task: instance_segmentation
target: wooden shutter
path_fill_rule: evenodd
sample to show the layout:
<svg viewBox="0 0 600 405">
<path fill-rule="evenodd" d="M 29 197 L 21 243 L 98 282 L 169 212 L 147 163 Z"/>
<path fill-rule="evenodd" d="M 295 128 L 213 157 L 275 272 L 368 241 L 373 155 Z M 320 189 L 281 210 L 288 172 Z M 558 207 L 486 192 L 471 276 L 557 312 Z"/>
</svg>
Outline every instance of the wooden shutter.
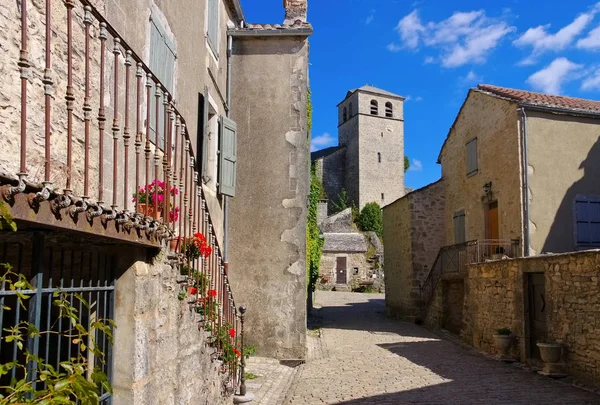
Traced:
<svg viewBox="0 0 600 405">
<path fill-rule="evenodd" d="M 208 11 L 207 32 L 207 36 L 209 45 L 218 58 L 218 41 L 219 19 L 219 0 L 208 0 Z"/>
<path fill-rule="evenodd" d="M 169 93 L 173 94 L 174 72 L 174 68 L 176 56 L 174 43 L 168 37 L 165 30 L 155 18 L 151 18 L 150 59 L 150 63 L 149 67 L 158 80 L 164 85 Z M 150 113 L 150 123 L 148 123 L 151 131 L 151 140 L 153 143 L 156 136 L 156 86 L 153 86 L 151 92 Z M 158 147 L 163 150 L 164 142 L 164 109 L 163 100 L 164 94 L 161 94 L 159 107 L 158 140 Z"/>
<path fill-rule="evenodd" d="M 586 246 L 596 246 L 600 245 L 600 201 L 591 200 L 585 199 L 577 199 L 575 203 L 576 205 L 576 219 L 577 245 Z"/>
<path fill-rule="evenodd" d="M 465 216 L 465 213 L 463 209 L 454 214 L 454 237 L 456 245 L 457 244 L 466 242 Z"/>
<path fill-rule="evenodd" d="M 220 150 L 219 175 L 219 189 L 220 193 L 227 196 L 234 197 L 235 195 L 236 172 L 237 146 L 237 127 L 235 122 L 226 117 L 222 117 L 221 122 Z"/>
<path fill-rule="evenodd" d="M 467 155 L 466 159 L 467 165 L 467 175 L 473 174 L 477 172 L 478 170 L 477 147 L 477 137 L 466 144 L 466 151 Z"/>
<path fill-rule="evenodd" d="M 208 89 L 206 86 L 205 89 L 203 99 L 202 124 L 202 128 L 201 141 L 199 138 L 198 143 L 202 142 L 201 150 L 199 152 L 198 156 L 201 157 L 201 168 L 202 178 L 205 183 L 209 181 L 208 165 L 209 131 L 210 133 L 209 122 L 209 113 L 210 107 L 208 93 Z M 200 131 L 200 125 L 199 127 L 199 133 Z"/>
</svg>

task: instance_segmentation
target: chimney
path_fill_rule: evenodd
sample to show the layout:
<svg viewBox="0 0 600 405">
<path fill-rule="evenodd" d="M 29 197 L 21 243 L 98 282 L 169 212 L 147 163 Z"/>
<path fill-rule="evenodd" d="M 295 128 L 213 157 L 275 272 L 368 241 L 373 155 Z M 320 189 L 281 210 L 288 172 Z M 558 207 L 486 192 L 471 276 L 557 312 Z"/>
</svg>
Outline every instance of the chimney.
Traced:
<svg viewBox="0 0 600 405">
<path fill-rule="evenodd" d="M 284 25 L 292 25 L 298 20 L 305 22 L 307 21 L 307 4 L 308 0 L 283 0 L 283 4 L 285 9 L 285 18 Z"/>
<path fill-rule="evenodd" d="M 328 214 L 327 216 L 328 208 L 328 201 L 326 200 L 319 200 L 317 204 L 317 225 L 321 225 L 326 218 L 327 220 Z"/>
</svg>

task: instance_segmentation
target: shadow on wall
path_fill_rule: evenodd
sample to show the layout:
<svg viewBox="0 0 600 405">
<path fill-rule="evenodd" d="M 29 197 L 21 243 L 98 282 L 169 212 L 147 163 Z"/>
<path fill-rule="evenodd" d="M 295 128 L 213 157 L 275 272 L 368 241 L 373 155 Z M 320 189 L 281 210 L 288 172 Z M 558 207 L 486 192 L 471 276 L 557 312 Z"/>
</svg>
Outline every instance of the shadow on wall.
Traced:
<svg viewBox="0 0 600 405">
<path fill-rule="evenodd" d="M 558 384 L 548 378 L 524 371 L 504 363 L 482 357 L 475 353 L 464 350 L 453 343 L 442 340 L 428 340 L 419 342 L 400 342 L 388 344 L 379 344 L 378 346 L 419 366 L 408 368 L 405 375 L 406 381 L 401 383 L 407 390 L 341 402 L 337 404 L 367 405 L 380 404 L 476 404 L 495 405 L 518 404 L 597 404 L 599 397 L 595 394 L 576 389 L 568 385 Z"/>
<path fill-rule="evenodd" d="M 567 190 L 556 213 L 554 220 L 550 228 L 541 253 L 556 253 L 567 252 L 576 250 L 576 229 L 574 213 L 576 212 L 576 199 L 581 196 L 600 198 L 600 137 L 590 150 L 586 158 L 578 168 L 585 170 L 582 178 L 571 185 Z M 589 239 L 592 235 L 591 231 L 586 235 L 579 235 L 579 239 Z M 580 207 L 580 214 L 590 219 L 589 214 L 583 213 Z M 590 245 L 589 248 L 597 247 L 597 243 L 595 246 Z M 561 168 L 557 164 L 556 168 Z"/>
</svg>

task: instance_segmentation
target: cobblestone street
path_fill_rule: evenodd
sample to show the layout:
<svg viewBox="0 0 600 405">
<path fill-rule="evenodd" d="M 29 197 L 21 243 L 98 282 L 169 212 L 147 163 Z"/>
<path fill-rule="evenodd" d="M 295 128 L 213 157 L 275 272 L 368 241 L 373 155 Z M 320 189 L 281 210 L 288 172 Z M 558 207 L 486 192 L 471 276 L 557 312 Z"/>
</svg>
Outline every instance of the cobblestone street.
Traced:
<svg viewBox="0 0 600 405">
<path fill-rule="evenodd" d="M 314 347 L 309 347 L 309 354 L 314 353 L 313 357 L 298 370 L 293 384 L 287 395 L 285 404 L 297 405 L 312 404 L 394 405 L 399 404 L 576 404 L 600 404 L 600 396 L 510 365 L 483 357 L 454 343 L 441 339 L 436 335 L 414 324 L 389 320 L 384 315 L 384 295 L 318 291 L 317 298 L 321 320 L 321 339 L 308 339 Z"/>
</svg>

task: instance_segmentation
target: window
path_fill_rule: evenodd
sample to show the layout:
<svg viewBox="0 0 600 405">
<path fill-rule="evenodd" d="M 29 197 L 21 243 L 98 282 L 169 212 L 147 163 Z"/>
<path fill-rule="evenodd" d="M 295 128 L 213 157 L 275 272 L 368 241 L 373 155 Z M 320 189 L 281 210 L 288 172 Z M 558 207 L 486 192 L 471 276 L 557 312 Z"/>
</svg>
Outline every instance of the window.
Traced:
<svg viewBox="0 0 600 405">
<path fill-rule="evenodd" d="M 385 107 L 385 111 L 386 117 L 393 117 L 393 106 L 391 102 L 386 102 Z"/>
<path fill-rule="evenodd" d="M 464 209 L 459 211 L 455 212 L 453 219 L 454 227 L 454 238 L 456 244 L 463 243 L 466 241 L 465 218 L 465 213 Z"/>
<path fill-rule="evenodd" d="M 208 0 L 207 3 L 208 10 L 207 11 L 207 35 L 208 43 L 214 54 L 218 58 L 219 49 L 218 45 L 219 41 L 219 6 L 220 0 Z"/>
<path fill-rule="evenodd" d="M 343 109 L 343 122 L 346 122 L 347 120 L 347 109 L 345 106 Z"/>
<path fill-rule="evenodd" d="M 375 100 L 371 100 L 370 106 L 371 110 L 371 114 L 374 115 L 378 115 L 378 102 Z"/>
<path fill-rule="evenodd" d="M 477 143 L 477 138 L 472 139 L 474 140 L 469 141 L 466 145 L 466 160 L 467 176 L 473 175 L 478 172 L 478 166 Z"/>
<path fill-rule="evenodd" d="M 575 222 L 575 237 L 577 247 L 587 248 L 600 246 L 600 198 L 581 195 L 578 195 L 575 200 L 574 218 Z"/>
<path fill-rule="evenodd" d="M 359 273 L 359 269 L 358 267 L 354 267 L 353 272 L 354 275 L 358 275 Z"/>
<path fill-rule="evenodd" d="M 353 105 L 351 101 L 349 104 L 349 118 L 352 118 L 353 114 Z"/>
<path fill-rule="evenodd" d="M 150 59 L 149 67 L 156 77 L 166 88 L 169 93 L 173 94 L 174 80 L 174 71 L 176 55 L 174 44 L 167 35 L 166 31 L 157 19 L 151 17 Z M 159 104 L 158 131 L 156 130 L 156 85 L 151 89 L 150 116 L 150 122 L 146 124 L 150 127 L 151 133 L 151 139 L 153 143 L 157 132 L 158 132 L 158 147 L 163 150 L 164 144 L 164 108 L 163 101 L 164 93 L 160 93 Z"/>
<path fill-rule="evenodd" d="M 384 201 L 384 193 L 381 193 L 381 200 Z"/>
<path fill-rule="evenodd" d="M 379 151 L 377 154 L 378 159 L 378 163 L 381 163 L 381 154 Z"/>
</svg>

